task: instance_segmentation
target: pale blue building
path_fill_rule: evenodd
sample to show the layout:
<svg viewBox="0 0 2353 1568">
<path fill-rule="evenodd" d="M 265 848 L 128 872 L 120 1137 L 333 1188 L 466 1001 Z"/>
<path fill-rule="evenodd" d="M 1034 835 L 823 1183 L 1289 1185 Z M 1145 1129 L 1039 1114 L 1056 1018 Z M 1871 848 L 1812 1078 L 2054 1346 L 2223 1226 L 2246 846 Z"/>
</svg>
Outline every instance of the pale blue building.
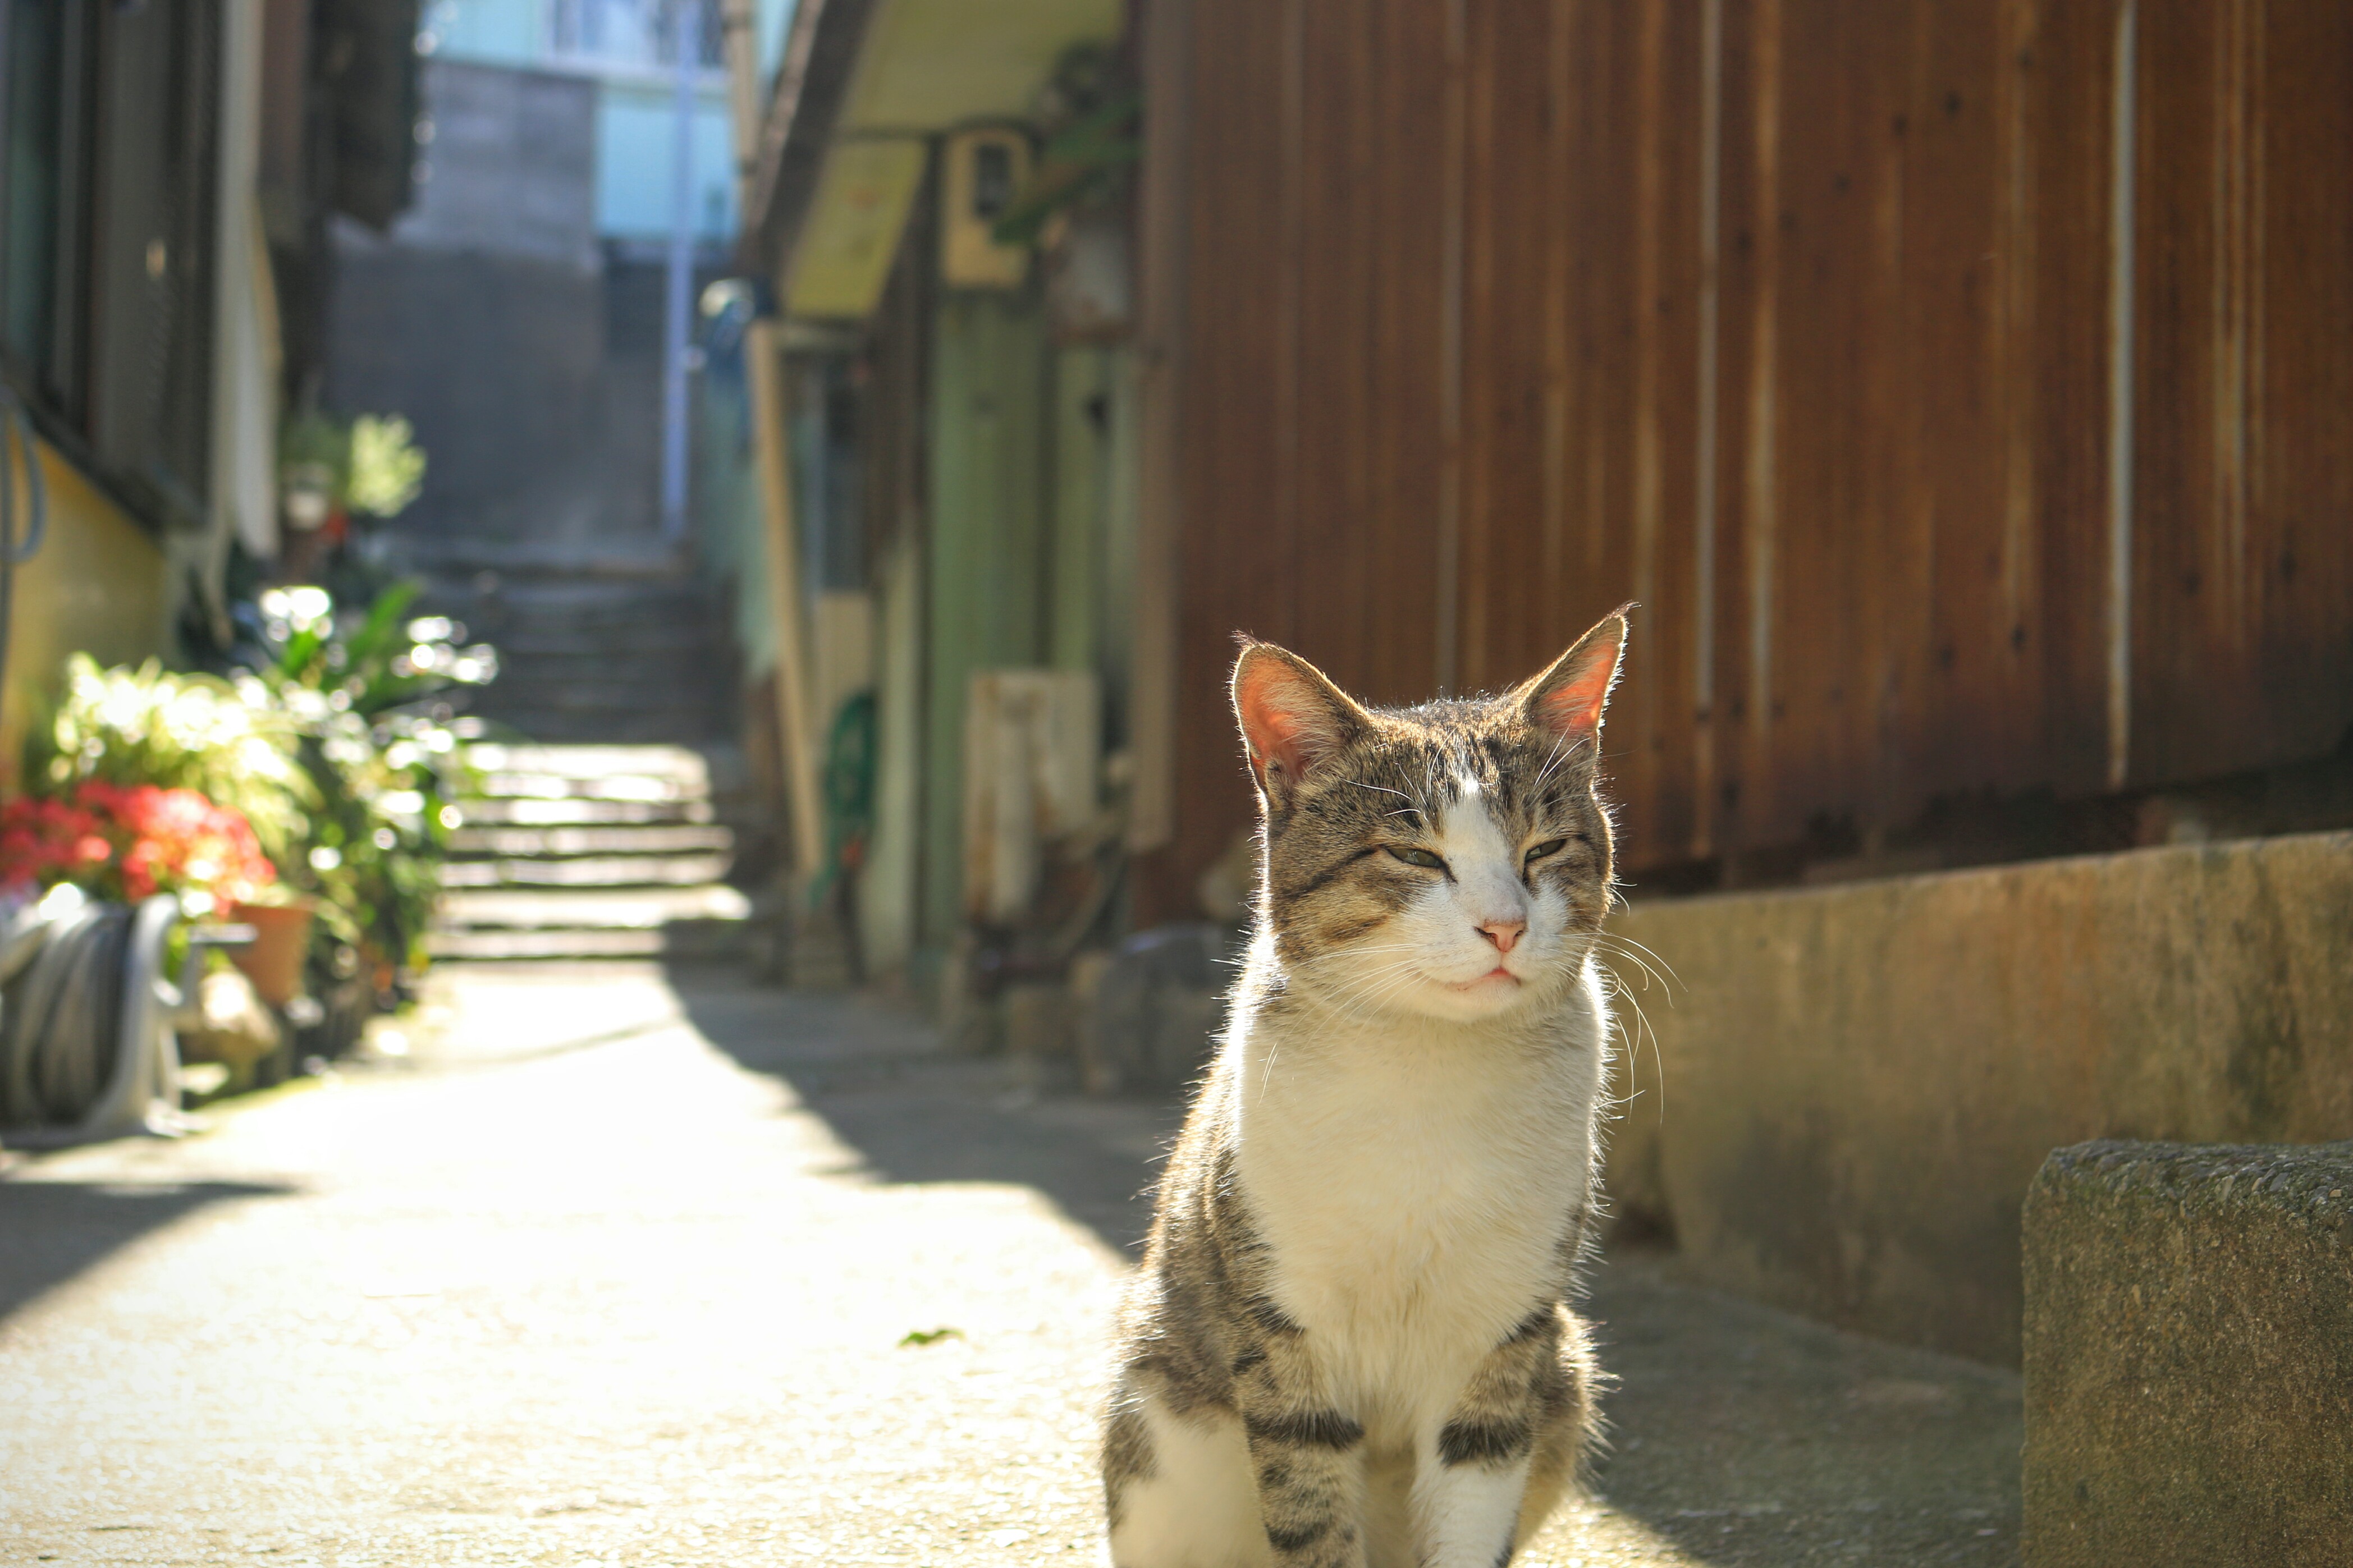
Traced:
<svg viewBox="0 0 2353 1568">
<path fill-rule="evenodd" d="M 438 58 L 581 77 L 596 83 L 596 225 L 600 237 L 624 241 L 659 241 L 671 226 L 674 25 L 680 0 L 427 0 L 419 41 L 420 51 Z M 737 217 L 726 80 L 722 56 L 719 0 L 684 0 L 684 9 L 696 22 L 702 66 L 696 89 L 692 208 L 698 240 L 708 247 L 733 237 Z M 774 72 L 795 0 L 754 0 L 763 80 Z"/>
</svg>

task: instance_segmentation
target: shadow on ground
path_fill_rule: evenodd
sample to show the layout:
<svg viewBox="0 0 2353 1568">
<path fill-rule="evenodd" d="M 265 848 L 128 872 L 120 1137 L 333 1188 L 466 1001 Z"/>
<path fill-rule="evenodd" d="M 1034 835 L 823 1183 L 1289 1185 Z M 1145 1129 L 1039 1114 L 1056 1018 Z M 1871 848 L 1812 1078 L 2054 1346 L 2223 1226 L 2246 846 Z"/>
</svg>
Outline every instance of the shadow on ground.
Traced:
<svg viewBox="0 0 2353 1568">
<path fill-rule="evenodd" d="M 1601 1360 L 1618 1383 L 1606 1402 L 1611 1442 L 1597 1468 L 1600 1490 L 1692 1556 L 1724 1564 L 1967 1564 L 1973 1568 L 2011 1568 L 2019 1563 L 2020 1456 L 2023 1425 L 2019 1379 L 2002 1370 L 1865 1339 L 1684 1282 L 1674 1254 L 1635 1247 L 1611 1253 L 1595 1272 L 1588 1314 L 1596 1321 Z"/>
<path fill-rule="evenodd" d="M 21 1178 L 0 1181 L 0 1321 L 40 1295 L 71 1279 L 136 1240 L 211 1205 L 237 1199 L 284 1195 L 286 1187 L 233 1183 L 77 1183 Z"/>
<path fill-rule="evenodd" d="M 1672 1253 L 1635 1247 L 1611 1253 L 1595 1271 L 1588 1310 L 1616 1385 L 1606 1399 L 1610 1445 L 1597 1468 L 1598 1488 L 1614 1507 L 1642 1521 L 1686 1560 L 1735 1568 L 1843 1564 L 2012 1568 L 2019 1561 L 2021 1403 L 2018 1379 L 2005 1371 L 1863 1339 L 1695 1286 L 1683 1276 Z M 860 1000 L 767 992 L 712 973 L 681 968 L 669 977 L 697 1029 L 746 1068 L 780 1079 L 883 1181 L 1016 1183 L 1039 1191 L 1131 1257 L 1145 1232 L 1158 1160 L 1181 1117 L 1181 1106 L 1037 1095 L 1019 1087 L 1009 1062 L 944 1056 L 929 1027 Z"/>
<path fill-rule="evenodd" d="M 777 1078 L 860 1154 L 874 1177 L 895 1183 L 996 1182 L 1024 1185 L 1040 1192 L 1112 1247 L 1134 1258 L 1140 1254 L 1160 1158 L 1182 1119 L 1181 1105 L 1129 1100 L 1105 1102 L 1038 1092 L 1023 1085 L 1006 1059 L 947 1056 L 928 1024 L 863 1000 L 828 995 L 785 994 L 744 984 L 715 970 L 681 965 L 668 976 L 697 1031 L 747 1069 Z"/>
</svg>

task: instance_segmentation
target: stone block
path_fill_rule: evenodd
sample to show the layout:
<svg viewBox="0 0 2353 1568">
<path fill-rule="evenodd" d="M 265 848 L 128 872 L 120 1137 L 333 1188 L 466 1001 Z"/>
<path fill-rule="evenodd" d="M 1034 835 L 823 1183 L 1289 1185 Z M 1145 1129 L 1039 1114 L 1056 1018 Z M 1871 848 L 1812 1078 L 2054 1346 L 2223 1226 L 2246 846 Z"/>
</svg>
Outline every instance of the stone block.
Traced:
<svg viewBox="0 0 2353 1568">
<path fill-rule="evenodd" d="M 1062 984 L 1041 982 L 1023 982 L 1008 985 L 1001 999 L 1006 1049 L 1012 1056 L 1039 1060 L 1068 1057 L 1071 1050 L 1071 995 Z"/>
<path fill-rule="evenodd" d="M 2353 1563 L 2353 1142 L 2297 1146 L 2198 1145 L 2101 1141 L 2057 1150 L 2036 1174 L 2023 1206 L 2026 1568 L 2318 1568 Z"/>
<path fill-rule="evenodd" d="M 1235 971 L 1236 936 L 1225 928 L 1208 924 L 1179 924 L 1156 928 L 1131 936 L 1091 984 L 1092 998 L 1082 1024 L 1089 1085 L 1096 1092 L 1167 1091 L 1191 1084 L 1208 1061 L 1225 1018 L 1225 993 Z"/>
</svg>

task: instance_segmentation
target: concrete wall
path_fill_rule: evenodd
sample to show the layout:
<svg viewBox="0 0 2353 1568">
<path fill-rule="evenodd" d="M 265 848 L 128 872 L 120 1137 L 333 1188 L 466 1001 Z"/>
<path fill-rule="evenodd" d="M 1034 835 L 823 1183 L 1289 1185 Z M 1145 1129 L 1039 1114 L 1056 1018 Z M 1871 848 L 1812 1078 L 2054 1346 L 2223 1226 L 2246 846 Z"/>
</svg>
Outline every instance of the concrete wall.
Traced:
<svg viewBox="0 0 2353 1568">
<path fill-rule="evenodd" d="M 403 247 L 530 257 L 592 270 L 597 266 L 596 85 L 577 77 L 434 58 L 425 68 L 424 89 L 431 138 L 419 162 L 426 174 L 411 208 L 394 227 L 393 238 Z"/>
<path fill-rule="evenodd" d="M 398 525 L 407 538 L 521 542 L 588 555 L 617 541 L 652 540 L 657 520 L 661 280 L 658 260 L 608 262 L 595 231 L 596 84 L 573 77 L 435 60 L 425 83 L 436 132 L 417 207 L 384 240 L 349 225 L 340 227 L 326 403 L 340 413 L 405 413 L 429 460 L 422 494 Z"/>
<path fill-rule="evenodd" d="M 2300 1142 L 2353 1136 L 2353 834 L 2330 834 L 2155 849 L 1804 891 L 1716 897 L 1640 905 L 1612 925 L 1672 964 L 1681 984 L 1633 991 L 1657 1037 L 1630 1058 L 1626 1088 L 1639 1091 L 1618 1127 L 1610 1178 L 1621 1208 L 1669 1222 L 1694 1268 L 1713 1283 L 1867 1332 L 2010 1364 L 2021 1353 L 2021 1205 L 2032 1174 L 2053 1148 L 2103 1136 L 2206 1142 Z"/>
</svg>

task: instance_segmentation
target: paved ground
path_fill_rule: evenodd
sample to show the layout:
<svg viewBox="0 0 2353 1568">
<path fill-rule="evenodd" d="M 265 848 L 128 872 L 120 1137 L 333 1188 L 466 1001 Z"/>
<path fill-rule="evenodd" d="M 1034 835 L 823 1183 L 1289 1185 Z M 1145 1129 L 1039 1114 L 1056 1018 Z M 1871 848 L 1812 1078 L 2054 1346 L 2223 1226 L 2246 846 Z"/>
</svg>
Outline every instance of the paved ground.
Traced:
<svg viewBox="0 0 2353 1568">
<path fill-rule="evenodd" d="M 616 968 L 467 973 L 401 1064 L 361 1069 L 221 1113 L 211 1132 L 181 1143 L 125 1143 L 22 1162 L 0 1186 L 0 1563 L 1027 1564 L 1100 1558 L 1090 1453 L 1105 1316 L 1145 1213 L 1135 1198 L 1174 1113 L 1164 1107 L 1031 1099 L 991 1063 L 941 1058 L 924 1031 L 878 1008 Z M 2019 1409 L 2016 1380 L 1980 1367 L 1872 1344 L 1675 1283 L 1672 1258 L 1614 1258 L 1597 1283 L 1617 1440 L 1595 1500 L 1556 1521 L 1526 1561 L 1543 1564 L 2015 1563 Z"/>
</svg>

